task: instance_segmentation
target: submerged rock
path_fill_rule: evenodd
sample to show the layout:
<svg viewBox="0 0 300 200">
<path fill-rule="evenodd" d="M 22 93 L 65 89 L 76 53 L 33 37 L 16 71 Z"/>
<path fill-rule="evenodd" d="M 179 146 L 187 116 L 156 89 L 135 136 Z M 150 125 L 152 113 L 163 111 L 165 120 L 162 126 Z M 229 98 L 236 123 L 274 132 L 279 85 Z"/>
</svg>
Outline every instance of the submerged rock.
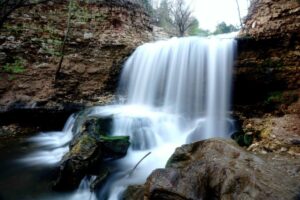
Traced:
<svg viewBox="0 0 300 200">
<path fill-rule="evenodd" d="M 128 136 L 108 136 L 103 134 L 101 126 L 102 120 L 100 119 L 93 118 L 86 121 L 80 129 L 82 129 L 75 138 L 71 142 L 70 146 L 70 150 L 63 158 L 60 165 L 58 178 L 54 184 L 53 189 L 56 190 L 71 190 L 76 189 L 79 185 L 81 180 L 87 175 L 95 175 L 99 177 L 95 181 L 91 187 L 94 188 L 101 184 L 105 180 L 109 173 L 109 169 L 103 166 L 105 160 L 111 160 L 120 158 L 126 155 L 128 149 L 130 144 Z"/>
<path fill-rule="evenodd" d="M 126 199 L 150 199 L 171 200 L 224 199 L 296 199 L 299 194 L 300 182 L 300 158 L 295 158 L 287 156 L 271 155 L 257 155 L 247 151 L 237 145 L 234 141 L 218 139 L 210 139 L 177 148 L 175 152 L 169 160 L 165 169 L 157 169 L 149 176 L 144 186 L 144 196 L 138 195 L 141 188 L 130 189 L 125 192 Z M 131 198 L 127 194 L 132 194 Z"/>
</svg>

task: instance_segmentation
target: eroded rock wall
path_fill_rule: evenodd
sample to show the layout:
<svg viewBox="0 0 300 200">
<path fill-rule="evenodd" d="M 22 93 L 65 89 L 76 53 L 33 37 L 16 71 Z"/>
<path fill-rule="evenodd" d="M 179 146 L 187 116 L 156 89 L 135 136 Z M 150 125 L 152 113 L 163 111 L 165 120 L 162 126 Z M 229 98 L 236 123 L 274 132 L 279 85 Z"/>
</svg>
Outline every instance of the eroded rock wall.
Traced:
<svg viewBox="0 0 300 200">
<path fill-rule="evenodd" d="M 271 108 L 266 110 L 264 106 L 268 104 L 268 101 L 276 96 L 280 98 L 288 91 L 294 94 L 290 96 L 295 96 L 299 94 L 300 80 L 300 5 L 297 1 L 291 0 L 254 0 L 249 10 L 249 14 L 245 20 L 245 25 L 239 35 L 238 42 L 238 52 L 235 72 L 234 105 L 240 108 L 247 105 L 250 109 L 242 111 L 255 114 L 259 113 L 262 114 L 271 111 Z"/>
<path fill-rule="evenodd" d="M 55 75 L 60 59 L 62 42 L 67 29 L 68 1 L 51 1 L 34 7 L 21 8 L 12 14 L 1 31 L 0 42 L 0 117 L 2 122 L 11 119 L 15 119 L 27 110 L 24 115 L 31 117 L 38 110 L 39 115 L 43 113 L 55 112 L 59 110 L 71 112 L 83 106 L 106 103 L 110 101 L 116 89 L 122 64 L 136 47 L 152 38 L 152 27 L 148 16 L 141 7 L 128 1 L 102 1 L 98 3 L 86 3 L 77 0 L 72 7 L 69 36 L 66 41 L 65 55 L 60 75 L 55 81 Z"/>
<path fill-rule="evenodd" d="M 62 67 L 60 78 L 54 83 L 55 74 L 60 58 L 60 50 L 67 24 L 68 5 L 66 2 L 60 3 L 50 3 L 27 9 L 21 9 L 14 13 L 1 32 L 1 45 L 0 52 L 2 56 L 1 66 L 9 65 L 13 66 L 15 59 L 21 60 L 24 71 L 19 73 L 7 72 L 2 68 L 1 72 L 0 105 L 2 109 L 14 103 L 26 106 L 48 106 L 52 104 L 69 102 L 78 103 L 93 103 L 98 101 L 102 96 L 115 90 L 121 63 L 136 47 L 150 39 L 152 30 L 148 17 L 141 8 L 134 4 L 128 2 L 118 3 L 110 3 L 104 2 L 96 4 L 86 4 L 75 1 L 70 26 L 70 33 L 66 43 L 65 58 Z"/>
<path fill-rule="evenodd" d="M 249 9 L 249 13 L 245 20 L 245 26 L 239 35 L 254 37 L 259 39 L 262 38 L 287 37 L 289 35 L 296 34 L 300 32 L 300 5 L 299 1 L 295 0 L 253 0 Z"/>
</svg>

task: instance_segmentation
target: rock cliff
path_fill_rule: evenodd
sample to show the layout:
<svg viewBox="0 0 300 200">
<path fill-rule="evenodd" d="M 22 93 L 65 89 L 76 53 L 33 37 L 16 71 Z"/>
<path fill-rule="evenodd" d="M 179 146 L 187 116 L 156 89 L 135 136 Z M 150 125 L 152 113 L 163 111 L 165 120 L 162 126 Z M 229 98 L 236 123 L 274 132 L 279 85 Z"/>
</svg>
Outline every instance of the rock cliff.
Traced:
<svg viewBox="0 0 300 200">
<path fill-rule="evenodd" d="M 288 152 L 292 155 L 299 154 L 299 147 L 296 145 L 300 138 L 300 130 L 297 124 L 300 122 L 300 49 L 300 5 L 299 1 L 289 0 L 254 0 L 249 10 L 249 13 L 245 20 L 245 25 L 239 34 L 238 43 L 238 52 L 236 64 L 234 72 L 234 104 L 233 109 L 243 123 L 243 130 L 249 135 L 253 135 L 254 139 L 253 143 L 248 150 L 265 154 L 271 152 Z"/>
<path fill-rule="evenodd" d="M 253 0 L 249 9 L 249 13 L 245 20 L 245 25 L 243 29 L 240 33 L 241 36 L 248 36 L 253 37 L 258 39 L 265 38 L 286 37 L 291 36 L 294 34 L 299 34 L 300 28 L 300 5 L 299 1 L 293 0 Z"/>
<path fill-rule="evenodd" d="M 98 3 L 86 3 L 77 0 L 72 7 L 69 36 L 66 42 L 65 55 L 60 75 L 55 82 L 54 79 L 60 58 L 62 42 L 67 28 L 68 10 L 68 1 L 50 1 L 49 3 L 27 8 L 22 8 L 13 13 L 1 31 L 0 42 L 0 117 L 2 122 L 21 116 L 33 116 L 25 112 L 34 112 L 47 113 L 56 112 L 60 110 L 64 112 L 73 112 L 82 106 L 105 103 L 110 102 L 116 89 L 121 66 L 128 55 L 139 45 L 150 40 L 152 36 L 152 27 L 148 16 L 141 7 L 128 1 L 102 1 Z"/>
<path fill-rule="evenodd" d="M 270 112 L 264 105 L 277 94 L 282 94 L 287 91 L 294 93 L 299 94 L 300 82 L 300 36 L 300 5 L 297 1 L 291 0 L 277 0 L 273 1 L 267 0 L 255 0 L 249 9 L 249 13 L 245 20 L 245 25 L 239 34 L 238 43 L 238 53 L 235 71 L 235 75 L 234 102 L 236 107 L 240 107 L 244 105 L 250 106 L 252 111 L 259 111 L 258 113 L 252 112 L 254 114 Z"/>
</svg>

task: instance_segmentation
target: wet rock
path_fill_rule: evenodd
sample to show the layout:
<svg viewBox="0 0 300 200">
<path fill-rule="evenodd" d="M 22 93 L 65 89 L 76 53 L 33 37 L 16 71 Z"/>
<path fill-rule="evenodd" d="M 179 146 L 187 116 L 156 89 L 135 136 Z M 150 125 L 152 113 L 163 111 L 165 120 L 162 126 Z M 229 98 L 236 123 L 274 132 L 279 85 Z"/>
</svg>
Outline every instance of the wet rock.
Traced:
<svg viewBox="0 0 300 200">
<path fill-rule="evenodd" d="M 126 154 L 130 144 L 128 136 L 110 136 L 104 135 L 101 131 L 101 123 L 104 123 L 103 119 L 92 118 L 86 121 L 85 122 L 76 137 L 71 141 L 70 146 L 70 150 L 63 158 L 61 162 L 59 170 L 58 177 L 53 187 L 54 190 L 60 190 L 65 191 L 72 190 L 76 189 L 79 185 L 84 176 L 91 175 L 96 175 L 99 177 L 92 183 L 91 187 L 94 188 L 102 184 L 107 177 L 109 172 L 106 168 L 100 167 L 104 164 L 104 160 L 112 160 L 124 157 Z"/>
<path fill-rule="evenodd" d="M 102 153 L 100 148 L 98 147 L 96 139 L 90 136 L 85 135 L 71 148 L 69 153 L 65 155 L 60 165 L 59 173 L 58 178 L 54 185 L 53 189 L 58 190 L 71 190 L 77 188 L 81 180 L 83 179 L 87 172 L 101 162 L 102 158 Z"/>
<path fill-rule="evenodd" d="M 232 141 L 219 139 L 212 139 L 183 146 L 177 149 L 170 159 L 165 169 L 157 169 L 149 176 L 145 185 L 145 199 L 168 199 L 185 200 L 189 199 L 193 200 L 200 199 L 275 199 L 295 199 L 299 193 L 300 181 L 299 175 L 292 173 L 300 167 L 300 159 L 292 159 L 290 156 L 258 155 L 251 153 L 240 147 Z"/>
<path fill-rule="evenodd" d="M 143 200 L 144 198 L 144 191 L 145 189 L 143 185 L 132 185 L 134 186 L 129 186 L 125 191 L 122 198 L 124 200 Z"/>
<path fill-rule="evenodd" d="M 106 168 L 101 168 L 99 175 L 97 176 L 95 180 L 91 183 L 90 188 L 90 189 L 94 191 L 95 190 L 98 188 L 100 188 L 105 181 L 109 175 L 109 173 L 110 173 L 108 168 L 104 167 Z"/>
</svg>

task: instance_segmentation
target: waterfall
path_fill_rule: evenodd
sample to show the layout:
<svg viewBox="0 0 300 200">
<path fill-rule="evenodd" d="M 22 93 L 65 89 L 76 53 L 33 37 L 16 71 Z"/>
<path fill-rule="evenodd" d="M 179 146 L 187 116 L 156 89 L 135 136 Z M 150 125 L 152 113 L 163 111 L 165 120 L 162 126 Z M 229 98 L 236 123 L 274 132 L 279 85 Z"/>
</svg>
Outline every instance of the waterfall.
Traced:
<svg viewBox="0 0 300 200">
<path fill-rule="evenodd" d="M 114 105 L 93 108 L 88 115 L 113 116 L 114 123 L 111 135 L 130 135 L 131 145 L 126 157 L 113 163 L 116 169 L 114 174 L 96 195 L 100 199 L 117 200 L 128 185 L 145 183 L 146 178 L 154 169 L 164 167 L 168 159 L 177 147 L 183 144 L 214 137 L 227 137 L 233 129 L 229 114 L 231 78 L 236 43 L 233 39 L 207 38 L 190 37 L 188 38 L 173 38 L 169 40 L 145 44 L 137 48 L 133 55 L 129 57 L 123 68 L 118 91 L 118 95 L 124 97 L 125 101 Z M 129 173 L 144 155 L 150 152 L 152 153 L 140 163 L 131 174 Z M 60 160 L 62 156 L 60 153 L 54 161 Z M 45 141 L 39 137 L 37 141 Z M 65 133 L 70 134 L 66 128 Z M 32 155 L 31 159 L 36 159 Z"/>
<path fill-rule="evenodd" d="M 139 47 L 125 63 L 120 82 L 119 94 L 126 97 L 125 104 L 115 107 L 114 130 L 114 135 L 129 135 L 132 141 L 132 146 L 125 159 L 117 162 L 122 168 L 120 173 L 131 169 L 148 151 L 152 154 L 142 162 L 131 177 L 117 178 L 109 184 L 109 199 L 113 200 L 118 198 L 119 193 L 131 184 L 142 184 L 153 169 L 164 167 L 167 160 L 173 152 L 175 148 L 185 143 L 215 137 L 227 137 L 232 128 L 232 124 L 228 116 L 230 96 L 231 78 L 235 49 L 235 43 L 234 39 L 204 38 L 192 37 L 188 38 L 176 38 L 166 41 L 145 44 Z M 100 107 L 94 114 L 104 109 Z"/>
<path fill-rule="evenodd" d="M 200 119 L 205 120 L 201 138 L 208 138 L 217 136 L 222 137 L 226 128 L 226 122 L 229 104 L 231 76 L 235 45 L 234 39 L 220 39 L 214 38 L 208 39 L 192 37 L 193 38 L 174 38 L 170 40 L 146 44 L 138 48 L 125 64 L 120 83 L 120 93 L 127 96 L 127 105 L 136 105 L 145 106 L 158 109 L 164 113 L 171 114 L 187 118 L 191 120 Z"/>
</svg>

